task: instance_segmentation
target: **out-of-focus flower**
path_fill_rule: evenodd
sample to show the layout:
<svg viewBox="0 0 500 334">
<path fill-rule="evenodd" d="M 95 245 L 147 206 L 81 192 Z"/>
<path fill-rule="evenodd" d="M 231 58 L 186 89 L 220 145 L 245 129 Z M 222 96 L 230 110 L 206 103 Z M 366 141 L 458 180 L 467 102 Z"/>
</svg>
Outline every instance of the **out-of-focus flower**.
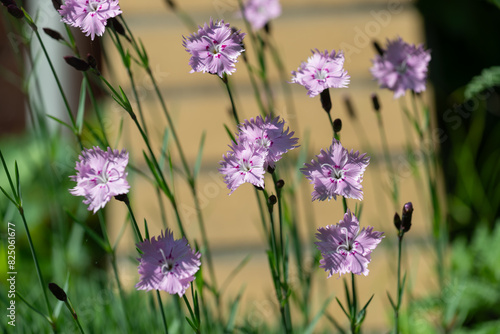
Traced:
<svg viewBox="0 0 500 334">
<path fill-rule="evenodd" d="M 318 200 L 322 201 L 326 199 L 330 200 L 333 196 L 335 200 L 337 195 L 362 200 L 363 196 L 361 184 L 364 172 L 369 163 L 370 158 L 363 154 L 359 154 L 359 151 L 353 152 L 349 152 L 343 147 L 339 141 L 333 139 L 332 145 L 327 151 L 321 150 L 320 155 L 317 155 L 317 160 L 312 160 L 310 164 L 305 164 L 301 171 L 315 188 L 312 194 L 312 200 Z"/>
<path fill-rule="evenodd" d="M 249 0 L 245 2 L 243 9 L 243 13 L 246 18 L 249 22 L 253 30 L 258 30 L 264 27 L 269 21 L 278 17 L 281 15 L 281 6 L 279 0 Z M 238 14 L 241 16 L 241 13 Z"/>
<path fill-rule="evenodd" d="M 400 37 L 395 40 L 388 40 L 386 49 L 383 51 L 383 55 L 377 55 L 373 61 L 373 65 L 370 70 L 373 76 L 378 82 L 381 88 L 387 88 L 394 92 L 394 99 L 404 95 L 406 90 L 412 90 L 416 92 L 421 92 L 426 90 L 425 83 L 428 69 L 428 65 L 431 58 L 430 54 L 430 50 L 424 50 L 423 45 L 416 46 L 406 43 Z"/>
<path fill-rule="evenodd" d="M 224 74 L 231 74 L 236 70 L 235 65 L 238 57 L 244 50 L 242 43 L 243 38 L 245 34 L 238 31 L 233 31 L 228 22 L 226 25 L 223 20 L 215 22 L 211 19 L 209 23 L 199 27 L 198 32 L 187 37 L 183 37 L 183 45 L 191 55 L 189 64 L 192 68 L 191 73 L 198 72 L 207 72 L 212 74 L 216 74 L 222 78 Z"/>
<path fill-rule="evenodd" d="M 109 148 L 105 151 L 98 147 L 90 149 L 84 149 L 79 157 L 79 161 L 76 162 L 76 168 L 77 172 L 76 176 L 69 177 L 78 184 L 72 189 L 70 189 L 70 193 L 76 196 L 85 196 L 83 203 L 88 205 L 88 211 L 93 210 L 94 213 L 105 206 L 108 201 L 114 196 L 128 193 L 130 187 L 126 179 L 127 173 L 125 169 L 128 163 L 128 153 L 124 150 L 120 151 Z"/>
<path fill-rule="evenodd" d="M 90 35 L 92 40 L 94 40 L 95 36 L 102 36 L 105 30 L 108 18 L 112 18 L 122 13 L 117 0 L 66 0 L 65 2 L 58 11 L 62 17 L 63 22 L 74 27 L 78 27 L 88 36 Z"/>
<path fill-rule="evenodd" d="M 182 297 L 192 281 L 201 264 L 200 258 L 201 254 L 192 250 L 185 238 L 174 240 L 173 234 L 170 230 L 166 230 L 165 235 L 162 230 L 162 233 L 156 240 L 155 237 L 137 244 L 137 248 L 142 252 L 138 269 L 140 276 L 140 281 L 134 286 L 139 290 L 163 290 L 171 294 L 177 294 Z"/>
<path fill-rule="evenodd" d="M 270 167 L 274 168 L 277 161 L 281 159 L 282 155 L 292 149 L 297 147 L 298 138 L 293 138 L 294 132 L 290 132 L 288 127 L 285 131 L 284 127 L 285 121 L 277 117 L 273 119 L 267 116 L 265 120 L 260 116 L 258 116 L 254 119 L 246 120 L 239 128 L 239 142 L 241 143 L 245 142 L 257 149 L 261 149 L 267 152 L 264 162 L 264 168 Z"/>
<path fill-rule="evenodd" d="M 303 85 L 308 91 L 308 96 L 313 97 L 319 94 L 324 90 L 330 88 L 346 88 L 350 81 L 350 77 L 347 72 L 343 67 L 344 63 L 344 56 L 342 52 L 336 53 L 334 49 L 330 54 L 326 49 L 323 53 L 316 49 L 312 51 L 313 55 L 308 58 L 307 62 L 303 62 L 297 71 L 292 71 L 293 76 L 291 82 Z"/>
<path fill-rule="evenodd" d="M 337 225 L 329 225 L 324 228 L 319 228 L 316 236 L 319 241 L 315 243 L 323 258 L 320 261 L 320 268 L 324 268 L 329 273 L 328 278 L 337 273 L 340 275 L 348 273 L 368 275 L 368 264 L 371 260 L 371 253 L 381 241 L 383 232 L 373 231 L 373 227 L 364 228 L 360 231 L 359 221 L 348 209 L 343 218 Z"/>
<path fill-rule="evenodd" d="M 224 181 L 227 185 L 227 188 L 231 190 L 229 194 L 230 195 L 241 185 L 247 182 L 252 184 L 257 187 L 264 188 L 264 173 L 265 175 L 264 162 L 267 154 L 265 150 L 252 146 L 246 142 L 230 145 L 232 150 L 228 152 L 226 156 L 222 156 L 224 160 L 220 161 L 222 168 L 219 168 L 219 172 L 224 175 Z"/>
</svg>

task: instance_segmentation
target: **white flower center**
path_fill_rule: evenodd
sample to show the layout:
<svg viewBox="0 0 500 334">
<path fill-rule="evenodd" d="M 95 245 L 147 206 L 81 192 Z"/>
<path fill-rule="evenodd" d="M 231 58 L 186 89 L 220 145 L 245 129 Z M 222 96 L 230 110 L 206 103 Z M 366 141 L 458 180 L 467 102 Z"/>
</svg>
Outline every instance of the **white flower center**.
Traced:
<svg viewBox="0 0 500 334">
<path fill-rule="evenodd" d="M 244 158 L 241 158 L 239 162 L 239 168 L 240 172 L 246 173 L 251 171 L 253 167 L 253 162 L 252 160 L 248 160 Z"/>
<path fill-rule="evenodd" d="M 90 11 L 93 12 L 99 11 L 102 8 L 103 4 L 108 2 L 108 0 L 87 0 L 87 4 Z"/>
<path fill-rule="evenodd" d="M 349 238 L 349 233 L 347 229 L 348 228 L 343 227 L 340 229 L 341 233 L 345 234 L 345 242 L 343 242 L 339 243 L 339 245 L 336 250 L 337 252 L 343 255 L 353 254 L 357 252 L 361 254 L 362 252 L 363 254 L 363 247 L 359 244 L 360 243 L 355 241 L 359 231 L 359 226 L 357 229 L 355 234 L 354 232 L 354 236 L 353 238 Z M 361 252 L 356 248 L 362 247 L 360 248 Z"/>
<path fill-rule="evenodd" d="M 158 249 L 161 253 L 163 258 L 163 262 L 161 267 L 161 271 L 163 275 L 166 275 L 172 271 L 174 267 L 174 263 L 175 264 L 170 255 L 168 259 L 167 259 L 162 249 Z"/>
<path fill-rule="evenodd" d="M 221 58 L 220 57 L 221 50 L 222 52 L 226 46 L 226 45 L 219 44 L 216 40 L 213 40 L 211 39 L 207 36 L 203 36 L 201 37 L 210 43 L 206 46 L 206 50 L 209 51 L 207 52 L 215 57 Z"/>
<path fill-rule="evenodd" d="M 318 80 L 323 81 L 327 79 L 329 75 L 329 72 L 327 70 L 323 69 L 319 70 L 316 70 L 314 74 L 314 79 Z"/>
<path fill-rule="evenodd" d="M 268 136 L 265 132 L 263 132 L 261 137 L 256 138 L 255 143 L 261 147 L 268 149 L 271 147 L 272 143 Z"/>
<path fill-rule="evenodd" d="M 117 170 L 113 168 L 109 169 L 108 170 L 109 165 L 109 161 L 106 161 L 101 171 L 98 171 L 96 176 L 96 180 L 98 184 L 107 184 L 108 182 L 112 182 L 117 180 L 118 178 L 119 180 L 119 174 Z M 111 175 L 113 171 L 114 171 L 116 175 L 114 176 Z"/>
<path fill-rule="evenodd" d="M 322 168 L 326 168 L 328 171 L 328 176 L 329 176 L 336 181 L 341 181 L 345 179 L 345 174 L 346 170 L 345 170 L 339 166 L 337 165 L 333 166 L 325 163 L 321 165 Z"/>
</svg>

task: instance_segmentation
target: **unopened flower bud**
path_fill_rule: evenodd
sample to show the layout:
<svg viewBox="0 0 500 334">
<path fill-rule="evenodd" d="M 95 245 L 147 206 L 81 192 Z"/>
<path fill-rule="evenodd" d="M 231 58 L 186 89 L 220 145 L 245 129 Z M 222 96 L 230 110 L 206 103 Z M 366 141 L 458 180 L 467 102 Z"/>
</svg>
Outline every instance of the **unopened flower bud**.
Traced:
<svg viewBox="0 0 500 334">
<path fill-rule="evenodd" d="M 271 174 L 273 174 L 275 170 L 275 167 L 273 167 L 269 165 L 267 168 L 267 171 Z"/>
<path fill-rule="evenodd" d="M 371 96 L 373 107 L 373 109 L 377 112 L 381 111 L 380 110 L 380 105 L 377 94 L 373 93 Z"/>
<path fill-rule="evenodd" d="M 66 302 L 67 300 L 67 295 L 63 289 L 56 284 L 54 283 L 49 283 L 48 288 L 49 286 L 49 289 L 56 298 L 61 301 Z"/>
<path fill-rule="evenodd" d="M 350 116 L 351 119 L 355 119 L 356 118 L 356 114 L 349 95 L 345 94 L 343 100 L 349 116 Z"/>
<path fill-rule="evenodd" d="M 60 33 L 56 31 L 49 28 L 43 28 L 43 30 L 47 35 L 56 40 L 64 40 L 64 39 Z"/>
<path fill-rule="evenodd" d="M 411 227 L 411 223 L 413 210 L 413 206 L 411 202 L 409 202 L 404 205 L 402 215 L 402 228 L 404 232 L 408 232 L 409 231 Z"/>
<path fill-rule="evenodd" d="M 402 224 L 400 216 L 398 213 L 395 213 L 394 218 L 394 224 L 397 230 L 400 231 L 401 229 L 401 222 Z"/>
<path fill-rule="evenodd" d="M 17 6 L 14 0 L 0 0 L 0 1 L 4 6 L 9 7 L 7 6 L 12 5 Z"/>
<path fill-rule="evenodd" d="M 339 133 L 341 131 L 342 127 L 342 122 L 340 118 L 338 118 L 333 121 L 333 128 L 335 133 Z"/>
<path fill-rule="evenodd" d="M 24 16 L 24 12 L 16 5 L 8 5 L 7 8 L 8 12 L 14 17 L 18 19 L 22 19 Z"/>
<path fill-rule="evenodd" d="M 255 189 L 260 190 L 258 191 L 262 191 L 265 189 L 262 187 L 254 185 Z"/>
<path fill-rule="evenodd" d="M 383 56 L 384 55 L 384 51 L 380 45 L 375 39 L 373 42 L 372 42 L 375 49 L 380 56 Z"/>
<path fill-rule="evenodd" d="M 331 96 L 330 98 L 329 88 L 325 88 L 320 94 L 320 98 L 323 109 L 329 114 L 332 108 Z"/>
<path fill-rule="evenodd" d="M 120 194 L 115 196 L 114 196 L 116 200 L 121 201 L 127 204 L 129 203 L 129 199 L 127 195 L 128 194 Z"/>
<path fill-rule="evenodd" d="M 90 67 L 88 63 L 83 60 L 73 56 L 67 56 L 63 58 L 65 60 L 67 64 L 71 66 L 77 70 L 82 71 L 87 71 Z"/>
<path fill-rule="evenodd" d="M 269 196 L 268 200 L 268 204 L 271 205 L 271 206 L 276 204 L 277 202 L 277 197 L 274 195 L 270 195 L 272 196 Z"/>
<path fill-rule="evenodd" d="M 59 11 L 61 6 L 62 6 L 62 1 L 60 0 L 52 0 L 53 7 L 54 7 L 56 11 Z"/>
<path fill-rule="evenodd" d="M 89 65 L 91 67 L 95 69 L 97 66 L 97 62 L 95 58 L 95 57 L 90 54 L 87 54 L 87 62 Z"/>
<path fill-rule="evenodd" d="M 122 24 L 114 17 L 107 20 L 111 23 L 111 24 L 113 28 L 117 33 L 126 37 L 127 37 L 125 31 L 125 30 Z"/>
<path fill-rule="evenodd" d="M 276 184 L 276 188 L 279 189 L 283 188 L 285 184 L 284 180 L 281 179 L 277 181 Z"/>
</svg>

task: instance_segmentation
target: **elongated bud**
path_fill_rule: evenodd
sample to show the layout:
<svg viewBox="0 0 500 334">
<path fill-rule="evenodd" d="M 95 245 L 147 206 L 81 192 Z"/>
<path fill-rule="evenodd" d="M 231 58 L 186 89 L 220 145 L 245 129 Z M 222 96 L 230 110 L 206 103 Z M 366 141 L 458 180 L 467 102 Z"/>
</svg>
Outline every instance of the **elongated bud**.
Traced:
<svg viewBox="0 0 500 334">
<path fill-rule="evenodd" d="M 350 97 L 348 94 L 344 95 L 343 100 L 346 108 L 348 112 L 348 114 L 351 119 L 355 119 L 356 117 L 356 113 Z"/>
<path fill-rule="evenodd" d="M 14 17 L 18 19 L 20 19 L 24 18 L 24 14 L 22 10 L 18 7 L 15 5 L 8 5 L 7 7 L 8 13 L 12 15 Z"/>
<path fill-rule="evenodd" d="M 284 180 L 281 179 L 277 181 L 276 184 L 276 188 L 280 189 L 284 187 L 285 183 Z"/>
<path fill-rule="evenodd" d="M 58 41 L 60 40 L 64 40 L 64 39 L 60 33 L 56 31 L 49 28 L 43 28 L 43 31 L 49 36 L 54 39 Z"/>
<path fill-rule="evenodd" d="M 273 174 L 275 170 L 275 167 L 273 167 L 269 165 L 267 168 L 267 171 L 271 174 Z"/>
<path fill-rule="evenodd" d="M 373 109 L 377 112 L 381 111 L 380 110 L 380 105 L 379 100 L 377 94 L 373 93 L 371 96 L 373 107 Z"/>
<path fill-rule="evenodd" d="M 332 108 L 331 96 L 330 98 L 329 88 L 325 88 L 320 94 L 320 98 L 323 109 L 329 114 Z"/>
<path fill-rule="evenodd" d="M 372 42 L 375 49 L 380 56 L 383 56 L 385 52 L 382 48 L 378 42 L 378 41 L 375 40 Z"/>
<path fill-rule="evenodd" d="M 402 224 L 400 216 L 398 213 L 395 213 L 394 218 L 394 225 L 399 232 L 401 229 L 401 224 Z"/>
<path fill-rule="evenodd" d="M 83 60 L 73 56 L 67 56 L 63 58 L 65 60 L 67 64 L 71 66 L 77 70 L 82 71 L 87 71 L 90 67 L 88 63 Z"/>
<path fill-rule="evenodd" d="M 126 35 L 125 30 L 123 26 L 117 19 L 113 17 L 113 18 L 108 19 L 108 20 L 111 24 L 115 31 L 119 34 L 124 36 L 128 38 Z"/>
<path fill-rule="evenodd" d="M 339 133 L 341 131 L 342 127 L 342 122 L 340 118 L 338 118 L 333 121 L 333 128 L 335 133 Z"/>
<path fill-rule="evenodd" d="M 14 0 L 0 0 L 0 1 L 4 6 L 9 7 L 7 6 L 12 5 L 17 6 Z"/>
<path fill-rule="evenodd" d="M 49 286 L 49 289 L 56 298 L 61 301 L 66 302 L 68 298 L 67 299 L 67 295 L 63 289 L 56 284 L 54 283 L 49 283 L 48 288 Z"/>
<path fill-rule="evenodd" d="M 52 0 L 53 7 L 54 7 L 56 11 L 59 11 L 61 6 L 62 6 L 62 1 L 60 0 Z"/>
<path fill-rule="evenodd" d="M 408 232 L 409 231 L 411 227 L 411 223 L 413 210 L 413 206 L 411 202 L 409 202 L 404 205 L 402 215 L 402 228 L 404 232 Z"/>
<path fill-rule="evenodd" d="M 127 195 L 128 194 L 122 194 L 114 196 L 116 200 L 121 201 L 127 204 L 129 203 L 129 199 Z"/>
</svg>

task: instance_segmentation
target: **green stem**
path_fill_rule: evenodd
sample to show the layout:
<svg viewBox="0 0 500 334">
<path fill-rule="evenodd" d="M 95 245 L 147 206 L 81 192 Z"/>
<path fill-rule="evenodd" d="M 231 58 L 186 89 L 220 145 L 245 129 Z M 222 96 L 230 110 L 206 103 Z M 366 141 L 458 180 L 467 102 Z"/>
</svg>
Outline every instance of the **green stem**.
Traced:
<svg viewBox="0 0 500 334">
<path fill-rule="evenodd" d="M 135 216 L 131 207 L 130 203 L 127 197 L 127 200 L 125 200 L 125 203 L 128 209 L 131 219 L 132 224 L 132 228 L 133 228 L 135 233 L 136 239 L 137 242 L 141 242 L 144 240 L 141 233 L 136 220 Z"/>
<path fill-rule="evenodd" d="M 168 327 L 163 305 L 162 300 L 160 295 L 159 290 L 156 290 L 156 294 L 159 306 L 160 306 L 160 310 L 162 318 L 165 331 L 166 334 L 168 334 Z"/>
<path fill-rule="evenodd" d="M 235 120 L 237 127 L 240 123 L 240 122 L 236 108 L 232 93 L 229 82 L 229 80 L 226 74 L 224 74 L 224 76 L 222 79 L 222 80 L 225 85 L 230 99 L 232 110 L 233 116 Z"/>
<path fill-rule="evenodd" d="M 84 334 L 84 330 L 83 329 L 76 313 L 69 299 L 70 298 L 68 298 L 65 303 L 66 306 L 72 315 L 72 316 L 76 323 L 81 333 Z"/>
<path fill-rule="evenodd" d="M 352 291 L 352 300 L 351 321 L 351 333 L 354 334 L 358 332 L 356 329 L 357 307 L 357 298 L 355 280 L 355 274 L 351 273 Z"/>
<path fill-rule="evenodd" d="M 402 298 L 403 292 L 401 288 L 401 258 L 402 246 L 403 234 L 401 234 L 398 238 L 398 258 L 397 279 L 397 291 L 398 299 L 396 307 L 394 310 L 395 314 L 395 334 L 399 334 L 399 312 Z"/>
<path fill-rule="evenodd" d="M 397 210 L 397 206 L 399 202 L 399 193 L 398 186 L 395 173 L 390 155 L 389 147 L 383 122 L 380 112 L 376 112 L 377 119 L 379 127 L 379 131 L 382 143 L 383 151 L 387 166 L 390 174 L 390 178 L 392 182 L 392 191 L 391 191 L 393 203 L 396 211 Z"/>
<path fill-rule="evenodd" d="M 126 302 L 125 295 L 120 281 L 119 276 L 118 270 L 116 262 L 116 255 L 114 249 L 113 249 L 111 254 L 112 258 L 111 264 L 112 262 L 113 271 L 119 293 L 121 306 L 123 310 L 124 316 L 126 320 L 127 326 L 130 330 L 131 327 L 130 320 L 128 316 L 127 317 L 126 306 L 125 308 Z"/>
</svg>

